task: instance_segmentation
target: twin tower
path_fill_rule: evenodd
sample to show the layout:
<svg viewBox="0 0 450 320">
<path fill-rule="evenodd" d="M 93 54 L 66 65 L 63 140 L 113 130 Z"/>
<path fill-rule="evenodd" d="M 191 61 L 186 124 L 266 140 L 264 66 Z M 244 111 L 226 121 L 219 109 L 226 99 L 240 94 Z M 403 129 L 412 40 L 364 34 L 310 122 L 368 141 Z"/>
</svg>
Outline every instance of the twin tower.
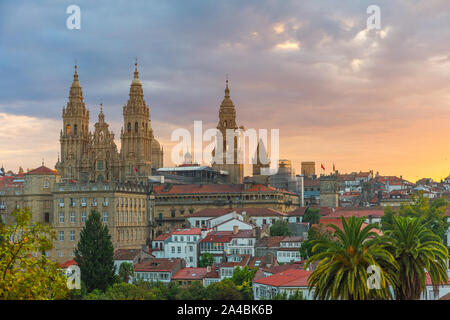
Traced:
<svg viewBox="0 0 450 320">
<path fill-rule="evenodd" d="M 152 169 L 163 167 L 163 150 L 154 136 L 151 126 L 149 108 L 144 99 L 143 90 L 136 63 L 135 65 L 134 78 L 131 83 L 128 102 L 123 108 L 123 126 L 121 132 L 121 148 L 120 153 L 114 141 L 114 135 L 107 124 L 101 107 L 97 122 L 93 133 L 89 132 L 89 111 L 85 105 L 76 65 L 68 102 L 62 113 L 63 121 L 63 128 L 60 133 L 61 157 L 55 167 L 61 175 L 64 180 L 76 180 L 80 182 L 97 181 L 115 181 L 119 182 L 136 181 L 145 181 L 152 173 Z"/>
<path fill-rule="evenodd" d="M 163 167 L 163 149 L 155 138 L 151 126 L 149 108 L 144 99 L 142 84 L 139 78 L 137 63 L 135 63 L 134 78 L 131 83 L 128 102 L 123 108 L 123 126 L 121 132 L 121 148 L 120 153 L 114 141 L 114 135 L 105 121 L 103 110 L 101 106 L 94 132 L 89 132 L 89 111 L 85 105 L 76 65 L 68 102 L 62 113 L 63 119 L 63 128 L 60 133 L 61 157 L 55 166 L 64 181 L 74 180 L 83 183 L 91 181 L 134 182 L 146 182 L 153 170 Z M 217 128 L 221 131 L 223 138 L 223 154 L 225 159 L 227 146 L 226 135 L 226 129 L 238 129 L 236 122 L 236 109 L 231 99 L 227 80 L 224 97 L 219 110 L 219 122 Z M 239 184 L 243 182 L 243 165 L 236 162 L 229 164 L 224 160 L 222 164 L 212 163 L 213 168 L 226 172 L 227 176 L 226 183 Z M 235 143 L 235 161 L 237 153 L 237 143 Z"/>
</svg>

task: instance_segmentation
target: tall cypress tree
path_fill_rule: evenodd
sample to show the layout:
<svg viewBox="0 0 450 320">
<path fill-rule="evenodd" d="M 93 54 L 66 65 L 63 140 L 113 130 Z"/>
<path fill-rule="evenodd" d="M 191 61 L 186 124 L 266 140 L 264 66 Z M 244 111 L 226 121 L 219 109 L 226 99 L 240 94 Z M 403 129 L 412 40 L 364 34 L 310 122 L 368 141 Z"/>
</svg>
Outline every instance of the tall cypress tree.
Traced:
<svg viewBox="0 0 450 320">
<path fill-rule="evenodd" d="M 100 213 L 93 210 L 86 221 L 85 225 L 80 234 L 80 239 L 75 250 L 75 260 L 80 268 L 81 274 L 81 279 L 85 284 L 88 292 L 98 289 L 103 291 L 114 282 L 114 278 L 115 268 L 113 258 L 114 250 L 113 246 L 107 225 L 102 224 Z"/>
</svg>

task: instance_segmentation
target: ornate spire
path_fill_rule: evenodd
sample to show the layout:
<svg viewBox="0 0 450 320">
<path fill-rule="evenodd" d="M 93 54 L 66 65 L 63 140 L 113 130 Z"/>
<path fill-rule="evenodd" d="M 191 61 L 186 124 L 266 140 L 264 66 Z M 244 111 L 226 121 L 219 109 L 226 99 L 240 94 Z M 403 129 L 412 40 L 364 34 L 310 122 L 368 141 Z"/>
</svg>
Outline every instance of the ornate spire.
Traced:
<svg viewBox="0 0 450 320">
<path fill-rule="evenodd" d="M 144 110 L 146 106 L 144 99 L 142 84 L 139 78 L 139 74 L 137 65 L 137 60 L 136 58 L 135 64 L 134 77 L 130 86 L 129 99 L 126 107 L 131 109 L 127 111 L 138 110 Z"/>
<path fill-rule="evenodd" d="M 82 88 L 81 87 L 77 70 L 77 64 L 75 64 L 74 69 L 73 81 L 71 87 L 69 97 L 69 103 L 74 103 L 78 104 L 83 102 Z"/>
<path fill-rule="evenodd" d="M 225 95 L 220 107 L 221 109 L 226 108 L 230 108 L 234 109 L 235 107 L 233 102 L 230 97 L 230 90 L 228 86 L 228 73 L 226 76 L 226 80 Z"/>
<path fill-rule="evenodd" d="M 102 107 L 102 105 L 104 104 L 100 103 L 100 110 L 98 118 L 99 119 L 99 123 L 103 123 L 104 121 L 104 115 Z"/>
</svg>

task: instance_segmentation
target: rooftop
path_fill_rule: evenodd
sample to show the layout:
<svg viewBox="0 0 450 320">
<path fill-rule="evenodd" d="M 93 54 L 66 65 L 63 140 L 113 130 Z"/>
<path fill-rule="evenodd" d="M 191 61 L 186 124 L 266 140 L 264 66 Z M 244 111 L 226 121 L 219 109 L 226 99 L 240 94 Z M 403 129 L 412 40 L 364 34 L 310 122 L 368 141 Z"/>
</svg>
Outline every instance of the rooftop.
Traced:
<svg viewBox="0 0 450 320">
<path fill-rule="evenodd" d="M 288 269 L 288 270 L 280 272 L 264 278 L 254 281 L 256 283 L 263 284 L 276 287 L 307 287 L 308 283 L 308 278 L 312 271 L 310 271 L 299 269 Z"/>
<path fill-rule="evenodd" d="M 172 278 L 172 280 L 202 280 L 207 274 L 207 268 L 181 268 Z"/>
</svg>

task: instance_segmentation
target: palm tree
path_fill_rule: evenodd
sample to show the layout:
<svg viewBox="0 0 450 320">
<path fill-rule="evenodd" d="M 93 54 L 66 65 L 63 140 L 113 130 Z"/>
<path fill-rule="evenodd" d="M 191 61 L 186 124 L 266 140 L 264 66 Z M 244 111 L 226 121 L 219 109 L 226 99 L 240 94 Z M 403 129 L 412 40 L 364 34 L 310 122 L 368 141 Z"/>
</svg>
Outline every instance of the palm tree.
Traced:
<svg viewBox="0 0 450 320">
<path fill-rule="evenodd" d="M 384 245 L 378 241 L 379 236 L 373 230 L 377 224 L 369 224 L 362 229 L 363 218 L 350 217 L 347 222 L 342 216 L 343 231 L 335 225 L 328 224 L 334 231 L 334 239 L 326 239 L 316 240 L 312 250 L 314 254 L 306 261 L 305 269 L 312 263 L 318 262 L 316 269 L 312 272 L 308 280 L 309 291 L 314 289 L 314 299 L 336 299 L 355 300 L 378 299 L 393 299 L 388 286 L 396 281 L 393 275 L 398 271 L 393 255 L 385 249 Z M 372 265 L 379 267 L 379 279 L 380 289 L 369 289 L 367 268 Z M 314 255 L 317 250 L 322 251 Z"/>
<path fill-rule="evenodd" d="M 399 271 L 397 274 L 398 286 L 394 287 L 394 292 L 397 300 L 406 300 L 419 299 L 422 292 L 424 292 L 426 284 L 426 271 L 428 272 L 434 287 L 447 282 L 447 268 L 448 250 L 441 242 L 441 238 L 435 234 L 423 224 L 422 218 L 412 218 L 395 216 L 389 230 L 385 231 L 385 237 L 384 242 L 388 244 L 387 248 L 393 255 L 399 266 Z"/>
<path fill-rule="evenodd" d="M 119 271 L 119 275 L 123 282 L 127 283 L 129 282 L 129 278 L 133 276 L 134 272 L 134 268 L 132 264 L 127 262 L 124 262 L 120 264 Z"/>
</svg>

